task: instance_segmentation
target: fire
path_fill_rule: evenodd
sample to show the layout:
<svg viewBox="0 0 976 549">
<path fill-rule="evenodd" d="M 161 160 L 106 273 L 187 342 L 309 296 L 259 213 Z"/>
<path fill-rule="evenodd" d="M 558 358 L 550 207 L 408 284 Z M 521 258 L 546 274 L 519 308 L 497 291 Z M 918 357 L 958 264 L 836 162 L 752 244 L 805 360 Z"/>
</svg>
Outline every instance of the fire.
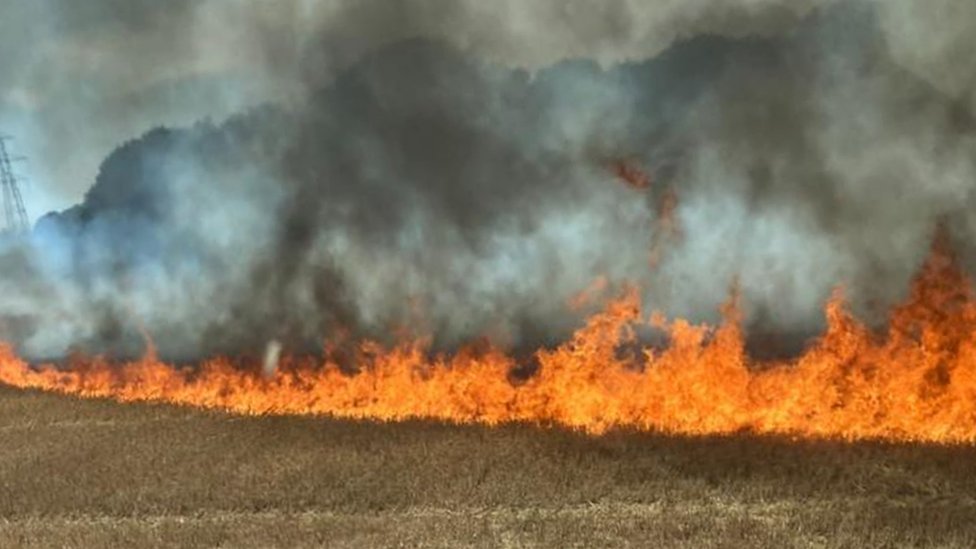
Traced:
<svg viewBox="0 0 976 549">
<path fill-rule="evenodd" d="M 524 380 L 512 377 L 517 361 L 494 346 L 472 346 L 446 356 L 430 356 L 422 343 L 411 341 L 387 348 L 370 341 L 360 343 L 353 354 L 359 372 L 350 375 L 329 358 L 275 357 L 277 368 L 244 370 L 226 358 L 215 358 L 193 367 L 175 367 L 160 361 L 151 350 L 139 361 L 118 365 L 104 359 L 75 359 L 68 368 L 33 367 L 17 357 L 9 345 L 0 348 L 0 383 L 122 401 L 158 401 L 251 414 L 312 414 L 380 420 L 419 418 L 488 424 L 519 421 L 564 426 L 596 434 L 616 427 L 687 435 L 744 432 L 802 437 L 967 443 L 976 442 L 976 303 L 967 277 L 959 270 L 944 235 L 938 236 L 929 257 L 915 279 L 906 302 L 892 311 L 887 331 L 877 334 L 850 315 L 838 290 L 825 306 L 828 328 L 801 356 L 789 361 L 761 364 L 748 357 L 734 299 L 726 308 L 724 322 L 714 328 L 642 313 L 638 293 L 632 288 L 590 318 L 565 344 L 536 352 L 538 371 Z M 667 333 L 669 343 L 665 348 L 640 347 L 634 332 L 639 325 L 649 323 Z"/>
<path fill-rule="evenodd" d="M 678 197 L 673 187 L 665 187 L 657 202 L 656 213 L 656 219 L 651 239 L 648 265 L 652 271 L 657 269 L 668 246 L 680 240 L 682 233 L 677 216 Z M 630 160 L 618 159 L 610 163 L 610 170 L 617 179 L 632 189 L 638 191 L 643 191 L 650 188 L 653 179 L 650 173 L 641 168 L 636 162 Z M 586 294 L 592 290 L 587 289 L 582 295 Z"/>
<path fill-rule="evenodd" d="M 650 175 L 638 166 L 635 162 L 618 158 L 610 163 L 610 169 L 617 178 L 628 186 L 634 189 L 641 190 L 649 188 L 652 180 Z"/>
</svg>

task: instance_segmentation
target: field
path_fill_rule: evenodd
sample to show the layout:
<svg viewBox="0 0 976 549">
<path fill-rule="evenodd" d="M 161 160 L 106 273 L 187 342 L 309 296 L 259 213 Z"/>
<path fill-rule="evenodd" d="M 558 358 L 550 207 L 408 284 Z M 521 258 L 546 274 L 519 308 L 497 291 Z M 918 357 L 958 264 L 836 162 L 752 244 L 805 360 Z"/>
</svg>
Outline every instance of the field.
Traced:
<svg viewBox="0 0 976 549">
<path fill-rule="evenodd" d="M 803 442 L 744 436 L 691 439 L 618 432 L 599 438 L 523 425 L 489 428 L 419 422 L 383 424 L 302 417 L 241 417 L 162 405 L 131 405 L 0 388 L 0 547 L 224 546 L 229 547 L 524 547 L 791 547 L 976 546 L 976 449 L 871 443 Z"/>
</svg>

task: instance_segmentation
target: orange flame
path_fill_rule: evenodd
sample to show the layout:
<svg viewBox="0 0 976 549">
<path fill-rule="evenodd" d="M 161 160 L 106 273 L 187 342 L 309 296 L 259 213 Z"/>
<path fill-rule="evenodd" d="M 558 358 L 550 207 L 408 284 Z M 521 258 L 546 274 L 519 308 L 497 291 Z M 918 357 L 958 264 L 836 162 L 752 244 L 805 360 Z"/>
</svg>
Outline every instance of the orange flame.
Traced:
<svg viewBox="0 0 976 549">
<path fill-rule="evenodd" d="M 942 235 L 914 281 L 908 301 L 893 310 L 887 331 L 876 335 L 850 315 L 838 290 L 825 306 L 828 328 L 800 357 L 787 362 L 757 363 L 746 355 L 735 303 L 726 307 L 725 320 L 718 328 L 642 316 L 638 294 L 633 288 L 591 318 L 570 339 L 555 349 L 537 351 L 538 372 L 526 380 L 512 381 L 515 360 L 495 347 L 469 347 L 449 356 L 429 357 L 422 343 L 407 342 L 388 349 L 367 340 L 354 351 L 358 373 L 345 374 L 333 360 L 283 356 L 270 376 L 237 367 L 227 358 L 214 358 L 195 367 L 173 367 L 158 360 L 152 350 L 140 361 L 117 365 L 103 359 L 75 359 L 66 370 L 44 365 L 36 369 L 17 357 L 9 346 L 0 347 L 0 383 L 124 401 L 159 401 L 252 414 L 314 414 L 383 420 L 422 418 L 491 424 L 518 421 L 560 425 L 596 433 L 619 428 L 686 434 L 749 432 L 820 438 L 908 440 L 947 443 L 976 443 L 976 304 L 967 278 L 959 270 Z M 631 356 L 621 356 L 620 347 L 636 345 L 635 327 L 649 323 L 667 332 L 670 344 L 664 349 L 645 347 Z"/>
</svg>

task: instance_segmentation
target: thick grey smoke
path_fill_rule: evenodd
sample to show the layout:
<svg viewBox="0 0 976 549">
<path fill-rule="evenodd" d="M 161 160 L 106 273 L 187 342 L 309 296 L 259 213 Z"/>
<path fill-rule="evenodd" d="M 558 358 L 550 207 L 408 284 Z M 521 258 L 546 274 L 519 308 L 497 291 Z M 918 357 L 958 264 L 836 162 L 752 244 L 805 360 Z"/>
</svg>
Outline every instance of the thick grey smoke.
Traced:
<svg viewBox="0 0 976 549">
<path fill-rule="evenodd" d="M 5 333 L 33 355 L 59 354 L 76 345 L 90 351 L 138 352 L 143 328 L 167 355 L 259 350 L 270 339 L 292 348 L 317 348 L 323 337 L 340 333 L 386 337 L 404 330 L 433 334 L 439 346 L 483 335 L 521 347 L 560 338 L 579 321 L 565 302 L 598 276 L 641 283 L 648 305 L 697 320 L 712 320 L 733 279 L 739 278 L 751 332 L 784 341 L 816 332 L 821 304 L 834 285 L 843 284 L 858 311 L 877 321 L 877 311 L 902 296 L 938 218 L 946 218 L 964 245 L 973 231 L 975 96 L 964 53 L 972 41 L 961 2 L 917 16 L 913 2 L 664 2 L 650 9 L 640 2 L 401 2 L 309 3 L 296 1 L 278 4 L 174 3 L 163 13 L 152 3 L 43 3 L 46 16 L 63 21 L 65 35 L 99 53 L 98 41 L 136 44 L 91 76 L 93 99 L 65 97 L 61 115 L 45 111 L 41 119 L 74 122 L 80 104 L 128 87 L 144 95 L 142 63 L 158 62 L 162 81 L 234 66 L 248 86 L 225 76 L 210 78 L 214 95 L 193 84 L 174 94 L 170 116 L 195 118 L 241 108 L 226 121 L 150 131 L 111 152 L 79 206 L 41 219 L 29 246 L 11 246 L 4 263 Z M 93 131 L 104 138 L 159 120 L 161 102 L 124 99 Z M 648 268 L 649 245 L 667 192 L 675 192 L 681 237 L 671 242 L 656 270 Z M 649 189 L 629 188 L 610 169 L 621 159 L 654 174 Z M 171 40 L 192 53 L 164 54 L 158 46 Z"/>
<path fill-rule="evenodd" d="M 0 1 L 0 96 L 0 120 L 5 132 L 17 135 L 25 153 L 34 158 L 33 175 L 40 182 L 33 203 L 36 216 L 49 204 L 59 208 L 75 203 L 91 185 L 101 162 L 117 145 L 160 124 L 184 126 L 206 117 L 220 119 L 265 101 L 293 105 L 370 51 L 405 38 L 424 37 L 446 41 L 466 54 L 507 66 L 534 70 L 568 58 L 593 58 L 604 64 L 652 57 L 680 37 L 706 32 L 740 36 L 756 32 L 774 33 L 824 0 L 673 0 L 650 5 L 632 0 L 610 0 L 598 3 L 581 0 L 502 0 L 486 3 L 479 0 L 260 0 L 176 0 L 161 2 L 150 0 L 37 0 L 28 2 Z"/>
</svg>

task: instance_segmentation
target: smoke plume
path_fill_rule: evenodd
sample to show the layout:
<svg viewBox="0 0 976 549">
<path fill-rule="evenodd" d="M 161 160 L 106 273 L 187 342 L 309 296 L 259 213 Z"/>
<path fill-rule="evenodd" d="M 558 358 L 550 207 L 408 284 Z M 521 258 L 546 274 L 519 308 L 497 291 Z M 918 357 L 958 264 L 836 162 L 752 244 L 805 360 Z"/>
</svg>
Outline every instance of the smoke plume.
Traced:
<svg viewBox="0 0 976 549">
<path fill-rule="evenodd" d="M 138 43 L 92 80 L 94 89 L 138 89 L 141 63 L 157 61 L 161 75 L 207 74 L 207 67 L 235 67 L 239 76 L 172 93 L 174 109 L 198 122 L 154 128 L 112 150 L 78 205 L 40 218 L 30 242 L 6 244 L 2 260 L 3 334 L 34 356 L 61 355 L 76 347 L 89 352 L 139 353 L 147 333 L 165 355 L 189 358 L 219 352 L 261 352 L 271 340 L 290 350 L 321 350 L 324 337 L 430 335 L 436 348 L 483 336 L 509 346 L 530 348 L 566 336 L 585 311 L 568 309 L 566 302 L 601 276 L 617 285 L 638 283 L 648 306 L 698 321 L 713 321 L 734 280 L 739 283 L 747 326 L 758 346 L 801 343 L 821 326 L 821 304 L 835 285 L 842 284 L 857 313 L 879 323 L 886 306 L 902 297 L 937 222 L 945 219 L 970 262 L 976 137 L 976 97 L 966 55 L 973 44 L 968 4 L 957 2 L 922 13 L 909 1 L 777 2 L 769 0 L 666 2 L 652 9 L 639 2 L 434 2 L 305 3 L 297 1 L 278 4 L 176 3 L 163 13 L 152 2 L 41 3 L 66 24 L 100 30 L 68 34 L 97 52 L 99 39 Z M 138 123 L 154 123 L 159 101 L 144 109 L 129 95 L 95 132 L 103 142 Z M 649 264 L 650 248 L 663 214 L 681 230 Z M 80 102 L 65 95 L 65 105 L 43 116 L 70 123 Z M 620 180 L 621 165 L 649 174 L 646 185 Z M 162 59 L 159 44 L 173 40 L 189 51 Z M 239 111 L 214 123 L 227 104 Z"/>
</svg>

